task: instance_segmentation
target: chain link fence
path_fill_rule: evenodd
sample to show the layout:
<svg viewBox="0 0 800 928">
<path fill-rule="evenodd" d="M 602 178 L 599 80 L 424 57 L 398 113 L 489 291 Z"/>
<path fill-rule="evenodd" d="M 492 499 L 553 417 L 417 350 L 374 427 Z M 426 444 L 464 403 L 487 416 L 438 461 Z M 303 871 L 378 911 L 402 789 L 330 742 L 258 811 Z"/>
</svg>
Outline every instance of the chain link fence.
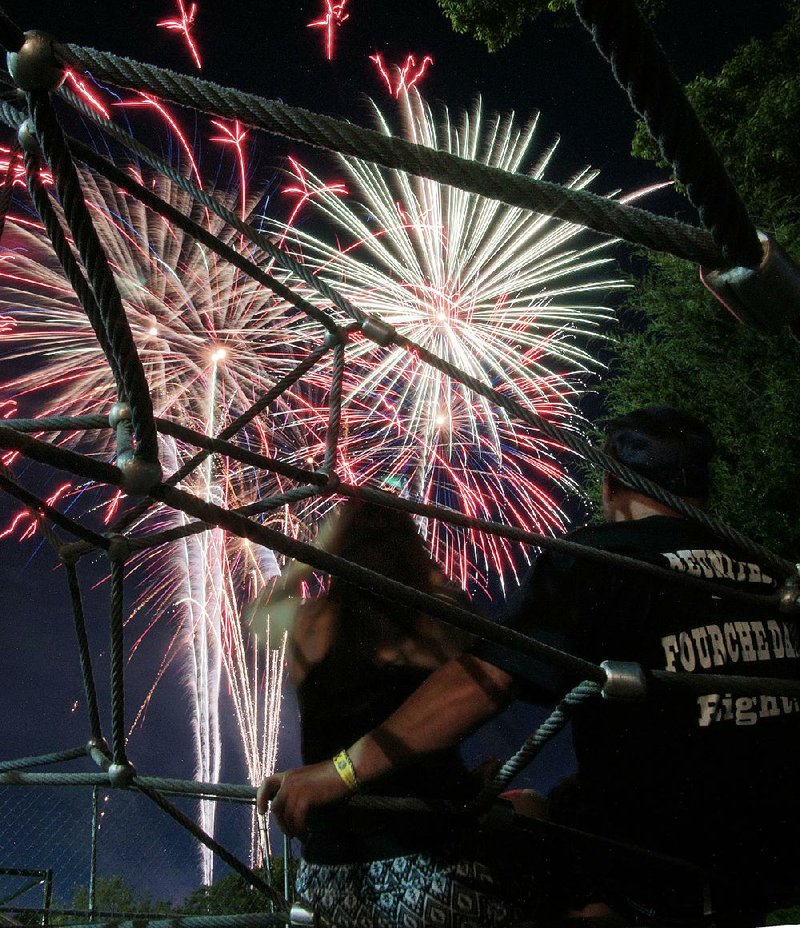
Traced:
<svg viewBox="0 0 800 928">
<path fill-rule="evenodd" d="M 213 859 L 213 882 L 203 885 L 203 849 L 193 837 L 143 795 L 133 790 L 115 790 L 92 787 L 13 786 L 0 787 L 0 925 L 8 920 L 26 925 L 68 925 L 135 915 L 148 916 L 234 914 L 271 911 L 271 902 L 219 859 Z M 219 800 L 216 804 L 215 834 L 220 843 L 250 866 L 252 841 L 258 841 L 258 829 L 253 834 L 252 804 Z M 290 896 L 296 862 L 289 852 L 289 872 L 284 871 L 284 855 L 290 849 L 281 841 L 266 866 L 258 866 L 258 871 L 280 894 Z M 198 800 L 170 796 L 170 801 L 197 821 Z"/>
</svg>

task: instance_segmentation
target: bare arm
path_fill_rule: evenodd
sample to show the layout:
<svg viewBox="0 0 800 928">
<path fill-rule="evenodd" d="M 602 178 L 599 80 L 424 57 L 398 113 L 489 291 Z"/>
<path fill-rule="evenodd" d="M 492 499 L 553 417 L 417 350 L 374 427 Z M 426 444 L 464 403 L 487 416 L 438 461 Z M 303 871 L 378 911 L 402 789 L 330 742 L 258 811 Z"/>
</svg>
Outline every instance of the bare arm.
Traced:
<svg viewBox="0 0 800 928">
<path fill-rule="evenodd" d="M 363 737 L 348 749 L 359 783 L 366 784 L 420 755 L 453 746 L 505 706 L 511 696 L 511 678 L 501 670 L 469 654 L 449 662 L 436 671 L 381 726 Z M 282 829 L 289 835 L 303 834 L 308 813 L 312 808 L 346 797 L 348 789 L 329 760 L 269 777 L 258 791 L 258 809 L 265 812 L 268 800 Z"/>
</svg>

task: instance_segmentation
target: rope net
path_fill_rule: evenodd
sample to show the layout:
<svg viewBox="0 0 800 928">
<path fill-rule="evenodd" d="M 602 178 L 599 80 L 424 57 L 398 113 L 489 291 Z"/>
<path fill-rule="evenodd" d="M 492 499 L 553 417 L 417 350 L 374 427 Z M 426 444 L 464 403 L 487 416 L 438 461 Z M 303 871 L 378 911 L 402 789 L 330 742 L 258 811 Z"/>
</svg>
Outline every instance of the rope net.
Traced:
<svg viewBox="0 0 800 928">
<path fill-rule="evenodd" d="M 364 480 L 350 465 L 352 420 L 347 415 L 356 387 L 374 395 L 373 412 L 395 387 L 385 361 L 430 369 L 435 383 L 456 382 L 465 402 L 477 404 L 500 431 L 512 423 L 531 436 L 545 463 L 565 454 L 590 463 L 709 529 L 784 578 L 794 565 L 639 475 L 587 442 L 565 416 L 545 414 L 546 402 L 531 402 L 514 385 L 452 358 L 355 300 L 347 286 L 336 286 L 265 226 L 251 207 L 203 188 L 198 171 L 175 168 L 69 91 L 33 82 L 0 104 L 0 118 L 18 134 L 0 192 L 1 221 L 23 236 L 32 220 L 7 217 L 15 172 L 23 169 L 29 197 L 61 269 L 50 266 L 45 281 L 65 302 L 68 282 L 83 310 L 87 350 L 100 351 L 104 367 L 93 402 L 79 413 L 2 420 L 0 486 L 27 507 L 64 569 L 74 620 L 91 742 L 85 747 L 0 764 L 0 798 L 25 834 L 27 818 L 53 806 L 56 789 L 84 809 L 86 834 L 75 842 L 76 860 L 51 869 L 46 845 L 31 851 L 12 840 L 0 860 L 0 898 L 16 912 L 61 912 L 63 919 L 166 913 L 166 907 L 124 897 L 110 909 L 97 901 L 103 873 L 95 854 L 130 840 L 139 858 L 160 856 L 139 837 L 148 814 L 165 814 L 222 863 L 234 911 L 268 911 L 285 918 L 290 902 L 266 853 L 266 837 L 252 814 L 254 787 L 219 784 L 215 751 L 197 783 L 140 775 L 127 755 L 132 715 L 126 703 L 125 659 L 129 577 L 166 550 L 208 552 L 226 536 L 239 540 L 238 561 L 260 575 L 262 592 L 280 571 L 275 557 L 294 558 L 484 638 L 561 667 L 577 687 L 484 791 L 477 805 L 484 808 L 566 723 L 572 704 L 601 694 L 607 670 L 499 625 L 472 611 L 412 589 L 312 546 L 308 540 L 308 513 L 322 513 L 338 499 L 359 498 L 415 513 L 434 535 L 444 531 L 505 551 L 549 548 L 746 600 L 723 586 L 553 537 L 554 523 L 532 532 L 524 517 L 434 502 L 424 493 L 396 493 L 374 468 Z M 737 204 L 733 218 L 707 207 L 713 234 L 582 189 L 590 179 L 560 187 L 533 176 L 325 117 L 92 49 L 46 42 L 45 65 L 92 70 L 94 77 L 196 110 L 505 203 L 513 222 L 538 224 L 551 217 L 607 235 L 713 267 L 753 257 L 754 232 Z M 154 319 L 153 331 L 140 338 L 148 296 L 136 293 L 136 274 L 125 274 L 126 253 L 138 230 L 146 229 L 169 286 L 189 291 L 192 275 L 206 274 L 220 293 L 228 274 L 243 312 L 253 311 L 255 293 L 270 295 L 258 305 L 270 314 L 253 349 L 265 376 L 241 384 L 221 354 L 214 360 L 208 415 L 180 416 L 184 393 Z M 110 683 L 99 699 L 78 572 L 101 553 L 109 576 L 108 643 Z M 26 489 L 14 463 L 22 458 L 70 476 L 96 502 L 86 516 Z M 64 131 L 73 111 L 92 121 L 113 149 L 135 159 L 134 169 L 121 167 Z M 247 709 L 254 678 L 229 676 L 238 712 L 264 727 L 251 732 L 253 757 L 263 757 L 269 707 Z M 797 682 L 725 676 L 725 688 L 734 693 L 800 696 Z M 623 84 L 632 81 L 607 35 L 608 23 L 590 23 L 594 4 L 580 3 L 579 13 L 601 38 Z M 299 421 L 314 412 L 313 450 L 285 428 L 277 441 L 270 424 Z M 234 831 L 251 834 L 251 862 L 245 864 L 214 835 Z M 718 679 L 652 671 L 651 677 L 668 687 L 718 686 Z M 166 416 L 153 401 L 153 363 L 174 392 Z M 2 16 L 0 41 L 21 54 L 27 38 Z M 793 606 L 792 589 L 774 597 L 750 596 L 760 606 Z M 191 896 L 181 916 L 211 912 L 207 896 Z M 199 258 L 182 281 L 174 271 L 190 247 Z M 154 590 L 149 605 L 165 609 L 175 589 Z M 43 815 L 33 830 L 53 835 L 64 826 Z M 691 187 L 702 215 L 708 182 Z M 197 709 L 211 737 L 213 706 Z M 633 92 L 631 98 L 647 114 L 649 94 Z M 35 771 L 46 764 L 69 765 L 55 774 Z M 110 709 L 107 742 L 102 721 L 106 698 Z M 268 771 L 253 761 L 252 784 Z M 725 233 L 730 223 L 746 225 L 739 236 Z M 364 357 L 386 373 L 371 377 Z M 175 655 L 170 643 L 159 678 Z M 268 669 L 279 676 L 282 653 Z M 226 416 L 214 415 L 214 402 L 225 407 Z M 215 822 L 212 800 L 223 808 Z M 200 826 L 193 813 L 200 798 Z"/>
</svg>

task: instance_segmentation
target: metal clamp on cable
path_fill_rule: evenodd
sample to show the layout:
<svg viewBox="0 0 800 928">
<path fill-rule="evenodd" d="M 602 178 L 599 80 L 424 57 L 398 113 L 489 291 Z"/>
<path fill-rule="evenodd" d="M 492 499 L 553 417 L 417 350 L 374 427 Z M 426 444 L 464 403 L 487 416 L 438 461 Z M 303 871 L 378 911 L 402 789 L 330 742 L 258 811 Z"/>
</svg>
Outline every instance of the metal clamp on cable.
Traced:
<svg viewBox="0 0 800 928">
<path fill-rule="evenodd" d="M 393 326 L 379 318 L 374 316 L 368 316 L 361 324 L 361 329 L 365 336 L 371 340 L 384 347 L 388 346 L 394 342 L 396 337 L 396 330 Z"/>
<path fill-rule="evenodd" d="M 133 455 L 132 418 L 131 408 L 128 403 L 118 402 L 113 404 L 109 413 L 109 424 L 115 431 L 116 437 L 117 459 L 120 463 Z"/>
<path fill-rule="evenodd" d="M 290 914 L 290 925 L 295 926 L 316 926 L 318 923 L 315 914 L 310 910 L 298 903 L 294 903 L 291 907 Z"/>
<path fill-rule="evenodd" d="M 127 494 L 137 496 L 145 495 L 162 480 L 162 470 L 158 461 L 147 461 L 138 456 L 134 450 L 132 427 L 132 412 L 128 403 L 118 402 L 112 406 L 109 416 L 109 424 L 116 431 L 117 451 L 117 464 L 123 475 L 122 486 Z"/>
<path fill-rule="evenodd" d="M 647 689 L 645 674 L 640 664 L 634 662 L 612 661 L 604 661 L 599 665 L 606 672 L 606 680 L 602 688 L 602 695 L 604 699 L 624 700 L 629 701 L 641 700 L 645 697 Z"/>
<path fill-rule="evenodd" d="M 791 325 L 796 337 L 800 337 L 800 269 L 787 253 L 767 234 L 759 231 L 758 235 L 762 246 L 762 260 L 757 267 L 735 267 L 720 269 L 701 268 L 700 274 L 703 284 L 728 311 L 742 323 L 767 331 L 775 331 L 787 324 Z"/>
</svg>

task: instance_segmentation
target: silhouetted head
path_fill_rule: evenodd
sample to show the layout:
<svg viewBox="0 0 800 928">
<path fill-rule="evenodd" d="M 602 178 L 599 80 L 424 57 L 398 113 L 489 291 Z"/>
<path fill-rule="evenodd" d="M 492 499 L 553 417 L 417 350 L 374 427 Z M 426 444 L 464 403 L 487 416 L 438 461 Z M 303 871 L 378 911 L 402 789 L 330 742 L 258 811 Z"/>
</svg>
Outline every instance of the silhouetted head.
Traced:
<svg viewBox="0 0 800 928">
<path fill-rule="evenodd" d="M 433 566 L 429 553 L 413 518 L 409 513 L 358 500 L 348 500 L 336 508 L 329 518 L 334 520 L 327 538 L 319 543 L 328 552 L 388 577 L 418 588 L 427 588 Z"/>
<path fill-rule="evenodd" d="M 607 438 L 603 450 L 635 472 L 677 495 L 706 502 L 710 491 L 710 462 L 715 452 L 715 441 L 709 428 L 695 416 L 675 408 L 661 405 L 650 405 L 611 420 L 606 425 Z M 611 475 L 607 475 L 612 490 L 625 485 Z"/>
</svg>

